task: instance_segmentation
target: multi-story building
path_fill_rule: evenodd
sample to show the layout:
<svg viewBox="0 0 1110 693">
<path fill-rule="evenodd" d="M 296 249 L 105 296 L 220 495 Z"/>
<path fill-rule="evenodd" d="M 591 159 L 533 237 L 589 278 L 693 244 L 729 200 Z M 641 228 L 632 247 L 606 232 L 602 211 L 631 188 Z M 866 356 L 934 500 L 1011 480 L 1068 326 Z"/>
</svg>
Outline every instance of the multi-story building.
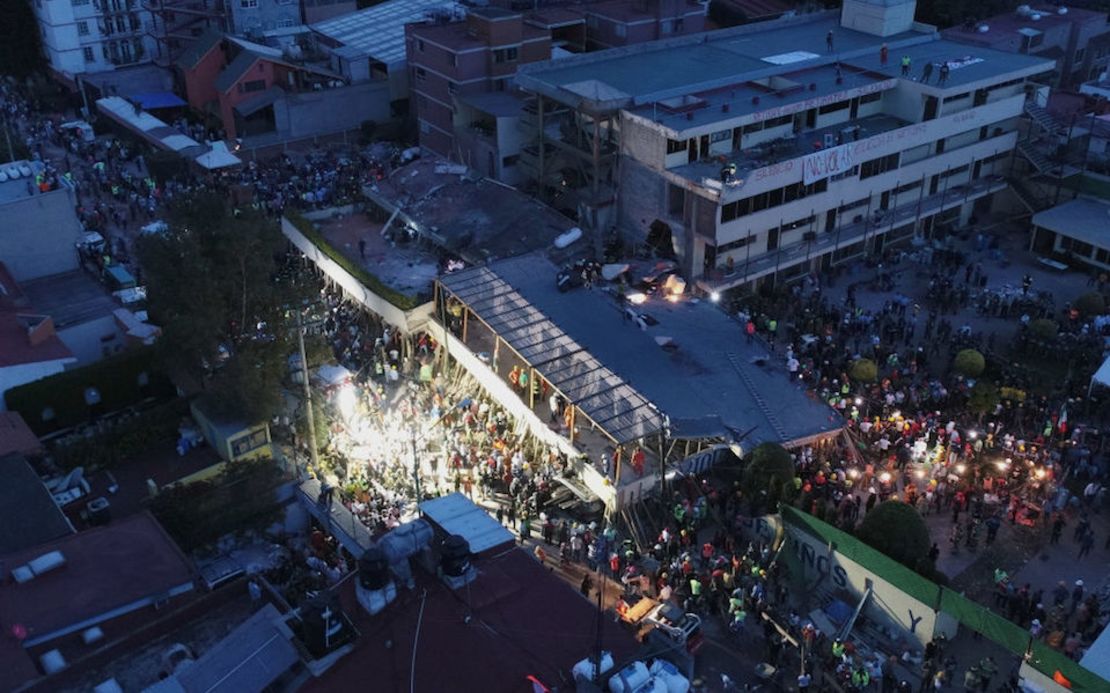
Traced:
<svg viewBox="0 0 1110 693">
<path fill-rule="evenodd" d="M 840 13 L 822 13 L 524 67 L 517 74 L 518 85 L 535 96 L 529 109 L 532 137 L 522 150 L 521 162 L 546 198 L 578 211 L 580 224 L 596 233 L 618 228 L 642 243 L 646 238 L 674 249 L 685 272 L 709 292 L 789 279 L 930 231 L 941 221 L 967 223 L 978 205 L 987 205 L 993 193 L 1006 189 L 1005 171 L 1018 136 L 1017 122 L 1024 109 L 1026 80 L 1052 71 L 1054 61 L 944 41 L 933 28 L 914 23 L 914 1 L 847 0 Z"/>
<path fill-rule="evenodd" d="M 520 178 L 516 165 L 521 144 L 519 121 L 523 104 L 512 85 L 517 66 L 592 50 L 608 49 L 704 31 L 706 6 L 691 0 L 620 0 L 563 7 L 549 7 L 523 12 L 502 7 L 468 8 L 466 17 L 458 20 L 449 15 L 433 16 L 428 22 L 406 26 L 406 51 L 421 145 L 449 158 L 463 162 L 505 182 L 516 183 Z"/>
<path fill-rule="evenodd" d="M 150 61 L 153 43 L 146 32 L 150 17 L 138 0 L 35 0 L 34 9 L 43 38 L 43 51 L 53 73 L 68 79 L 84 73 L 107 71 L 118 67 Z"/>
<path fill-rule="evenodd" d="M 469 97 L 496 92 L 507 92 L 518 65 L 550 59 L 551 55 L 551 32 L 525 22 L 522 14 L 497 7 L 470 8 L 464 21 L 434 24 L 410 25 L 406 27 L 407 54 L 409 59 L 411 91 L 413 95 L 421 145 L 449 158 L 462 160 L 473 159 L 474 142 L 469 142 L 465 153 L 455 147 L 455 118 L 460 113 L 455 101 L 465 102 Z M 512 134 L 512 128 L 503 128 L 499 134 L 496 123 L 486 123 L 468 111 L 478 108 L 489 118 L 497 119 L 497 111 L 479 100 L 476 105 L 465 107 L 463 114 L 469 127 L 487 137 L 506 138 Z M 513 144 L 507 141 L 471 163 L 492 177 L 499 177 L 505 163 L 497 152 L 511 151 Z M 510 96 L 509 112 L 513 110 Z"/>
<path fill-rule="evenodd" d="M 1014 11 L 945 30 L 941 33 L 949 39 L 999 51 L 1027 54 L 1057 60 L 1057 66 L 1050 78 L 1051 86 L 1073 88 L 1086 81 L 1098 78 L 1099 74 L 1105 71 L 1110 60 L 1110 26 L 1106 12 L 1058 6 L 1043 8 L 1022 5 Z"/>
<path fill-rule="evenodd" d="M 223 29 L 225 20 L 223 0 L 143 0 L 143 5 L 150 14 L 148 33 L 155 45 L 154 62 L 164 67 L 172 65 L 184 51 L 190 47 L 208 27 Z"/>
<path fill-rule="evenodd" d="M 291 28 L 302 24 L 301 6 L 299 0 L 228 0 L 228 29 L 230 33 L 252 37 L 261 36 L 263 32 Z"/>
</svg>

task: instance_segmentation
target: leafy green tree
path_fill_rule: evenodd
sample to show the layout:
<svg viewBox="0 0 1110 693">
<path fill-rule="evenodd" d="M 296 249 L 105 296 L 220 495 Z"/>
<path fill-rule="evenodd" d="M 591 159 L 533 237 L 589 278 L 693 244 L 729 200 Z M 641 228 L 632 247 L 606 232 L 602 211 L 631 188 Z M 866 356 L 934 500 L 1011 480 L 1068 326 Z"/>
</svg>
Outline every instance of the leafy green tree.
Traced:
<svg viewBox="0 0 1110 693">
<path fill-rule="evenodd" d="M 968 409 L 977 414 L 981 420 L 982 416 L 987 413 L 994 410 L 1000 401 L 1000 393 L 999 389 L 996 385 L 980 380 L 971 389 L 967 403 Z"/>
<path fill-rule="evenodd" d="M 768 492 L 777 487 L 779 496 L 791 493 L 794 487 L 795 468 L 791 454 L 780 445 L 768 442 L 759 445 L 752 451 L 751 458 L 744 472 L 744 486 L 750 494 L 757 495 Z"/>
<path fill-rule="evenodd" d="M 965 349 L 958 352 L 954 360 L 954 367 L 957 372 L 962 375 L 969 378 L 976 378 L 984 371 L 986 363 L 982 354 L 974 349 Z"/>
<path fill-rule="evenodd" d="M 177 201 L 170 211 L 167 232 L 140 237 L 138 252 L 148 289 L 148 305 L 154 322 L 163 326 L 164 334 L 159 343 L 163 361 L 174 376 L 207 391 L 218 415 L 255 420 L 271 416 L 279 405 L 280 383 L 287 371 L 286 358 L 295 348 L 285 319 L 287 306 L 298 304 L 309 289 L 280 279 L 280 260 L 286 244 L 275 222 L 250 211 L 236 218 L 223 197 L 203 192 Z"/>
<path fill-rule="evenodd" d="M 877 379 L 878 373 L 878 369 L 874 361 L 870 359 L 861 358 L 854 361 L 849 371 L 849 375 L 853 381 L 860 383 L 873 383 Z"/>
<path fill-rule="evenodd" d="M 0 74 L 23 79 L 40 70 L 44 65 L 40 31 L 31 2 L 20 0 L 10 0 L 5 2 L 0 2 Z"/>
<path fill-rule="evenodd" d="M 930 535 L 924 520 L 913 506 L 894 500 L 888 500 L 875 507 L 865 517 L 857 533 L 858 537 L 873 548 L 910 567 L 916 569 L 922 560 L 927 558 L 931 542 Z"/>
<path fill-rule="evenodd" d="M 1074 306 L 1084 317 L 1089 317 L 1103 314 L 1106 310 L 1106 303 L 1104 298 L 1100 292 L 1089 292 L 1076 299 Z"/>
</svg>

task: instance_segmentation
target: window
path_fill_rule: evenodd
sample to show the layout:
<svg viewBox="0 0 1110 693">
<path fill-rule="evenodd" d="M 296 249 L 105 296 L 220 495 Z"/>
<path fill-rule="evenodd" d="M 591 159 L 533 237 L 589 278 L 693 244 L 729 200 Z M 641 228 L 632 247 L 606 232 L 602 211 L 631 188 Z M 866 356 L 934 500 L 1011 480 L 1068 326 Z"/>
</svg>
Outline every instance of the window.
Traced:
<svg viewBox="0 0 1110 693">
<path fill-rule="evenodd" d="M 457 85 L 455 82 L 449 81 L 447 84 L 448 93 L 453 94 L 457 93 Z"/>
<path fill-rule="evenodd" d="M 415 67 L 415 76 L 417 81 L 424 81 L 426 77 L 426 71 L 421 67 Z"/>
<path fill-rule="evenodd" d="M 84 59 L 86 63 L 90 63 L 95 61 L 94 53 L 91 47 L 85 46 L 83 50 Z"/>
<path fill-rule="evenodd" d="M 749 235 L 731 242 L 716 246 L 718 255 L 733 250 L 744 247 L 754 241 L 756 237 Z"/>
<path fill-rule="evenodd" d="M 494 81 L 494 87 L 495 91 L 500 92 L 504 92 L 507 87 L 507 79 L 498 79 Z"/>
<path fill-rule="evenodd" d="M 922 181 L 920 180 L 898 187 L 894 189 L 894 195 L 900 195 L 915 189 L 922 185 Z"/>
<path fill-rule="evenodd" d="M 684 29 L 684 18 L 679 17 L 674 20 L 674 33 L 681 33 Z"/>
<path fill-rule="evenodd" d="M 625 37 L 627 33 L 627 28 L 625 24 L 616 24 L 614 27 L 614 32 L 616 36 L 621 37 Z"/>
<path fill-rule="evenodd" d="M 940 175 L 945 178 L 962 174 L 968 171 L 969 166 L 965 164 L 965 165 L 955 168 L 948 170 Z"/>
<path fill-rule="evenodd" d="M 277 21 L 277 26 L 282 28 L 286 28 L 295 26 L 295 20 L 291 17 L 283 17 Z"/>
<path fill-rule="evenodd" d="M 775 228 L 768 231 L 767 242 L 767 251 L 775 250 L 778 248 L 779 232 L 779 228 Z"/>
<path fill-rule="evenodd" d="M 860 179 L 863 180 L 898 168 L 899 162 L 899 153 L 893 154 L 864 162 L 860 166 Z"/>
<path fill-rule="evenodd" d="M 878 101 L 880 100 L 882 95 L 881 92 L 875 92 L 859 97 L 859 104 L 861 105 Z"/>
<path fill-rule="evenodd" d="M 1082 63 L 1085 56 L 1085 48 L 1080 48 L 1075 51 L 1074 60 L 1075 63 Z"/>
<path fill-rule="evenodd" d="M 71 5 L 75 7 L 77 6 L 88 5 L 90 2 L 90 0 L 71 0 Z"/>
<path fill-rule="evenodd" d="M 818 113 L 822 115 L 848 109 L 850 105 L 850 101 L 844 100 L 846 101 L 841 101 L 819 107 Z"/>
<path fill-rule="evenodd" d="M 666 152 L 668 155 L 683 152 L 687 150 L 687 141 L 675 140 L 667 138 L 667 148 Z"/>
<path fill-rule="evenodd" d="M 257 431 L 249 435 L 245 435 L 230 442 L 231 453 L 235 458 L 246 454 L 267 444 L 266 433 L 263 429 L 263 431 Z"/>
<path fill-rule="evenodd" d="M 423 52 L 424 52 L 425 48 L 425 44 L 423 40 L 421 39 L 417 39 L 417 47 L 418 51 Z"/>
<path fill-rule="evenodd" d="M 240 7 L 243 9 L 253 9 L 258 7 L 258 0 L 240 0 Z"/>
<path fill-rule="evenodd" d="M 660 34 L 669 34 L 673 32 L 673 26 L 671 20 L 662 20 L 660 23 Z"/>
<path fill-rule="evenodd" d="M 950 96 L 943 98 L 943 103 L 947 104 L 964 99 L 969 98 L 971 92 L 966 92 L 964 93 Z"/>
<path fill-rule="evenodd" d="M 242 83 L 241 90 L 244 93 L 251 93 L 265 90 L 266 86 L 265 80 L 253 80 Z"/>
<path fill-rule="evenodd" d="M 89 35 L 89 27 L 88 22 L 84 21 L 77 22 L 78 34 L 80 36 L 85 36 Z"/>
<path fill-rule="evenodd" d="M 495 63 L 500 64 L 517 61 L 518 49 L 514 47 L 513 48 L 497 49 L 493 51 Z"/>
<path fill-rule="evenodd" d="M 763 128 L 769 129 L 793 123 L 793 115 L 790 115 L 777 118 L 769 119 L 763 122 Z"/>
</svg>

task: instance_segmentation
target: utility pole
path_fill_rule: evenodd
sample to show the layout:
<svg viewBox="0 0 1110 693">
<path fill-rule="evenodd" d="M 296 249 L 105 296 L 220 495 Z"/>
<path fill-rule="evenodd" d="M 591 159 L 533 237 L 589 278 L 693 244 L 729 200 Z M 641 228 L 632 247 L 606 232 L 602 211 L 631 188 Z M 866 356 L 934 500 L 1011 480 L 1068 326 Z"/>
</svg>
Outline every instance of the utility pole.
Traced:
<svg viewBox="0 0 1110 693">
<path fill-rule="evenodd" d="M 310 458 L 313 469 L 319 469 L 318 448 L 316 436 L 312 398 L 304 339 L 304 328 L 302 312 L 303 308 L 297 307 L 297 332 L 303 382 L 310 449 Z"/>
<path fill-rule="evenodd" d="M 412 469 L 415 493 L 415 502 L 418 507 L 421 500 L 421 488 L 419 472 L 419 467 L 417 453 L 417 435 L 414 427 L 411 431 L 412 459 Z"/>
</svg>

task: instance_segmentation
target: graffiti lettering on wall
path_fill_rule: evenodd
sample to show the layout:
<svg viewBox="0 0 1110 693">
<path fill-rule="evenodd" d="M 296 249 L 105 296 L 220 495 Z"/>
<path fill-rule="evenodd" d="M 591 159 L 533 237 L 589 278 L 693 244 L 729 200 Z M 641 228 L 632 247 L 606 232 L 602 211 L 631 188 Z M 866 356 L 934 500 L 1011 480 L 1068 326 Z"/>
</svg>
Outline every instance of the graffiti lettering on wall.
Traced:
<svg viewBox="0 0 1110 693">
<path fill-rule="evenodd" d="M 815 547 L 803 539 L 799 539 L 800 531 L 791 531 L 792 543 L 797 557 L 807 572 L 815 572 L 820 576 L 830 578 L 837 587 L 846 588 L 848 584 L 847 574 L 844 568 L 832 562 L 827 552 L 819 553 Z"/>
<path fill-rule="evenodd" d="M 765 543 L 774 546 L 779 537 L 782 521 L 778 515 L 767 515 L 769 516 L 751 517 L 736 516 L 736 528 L 746 539 Z"/>
</svg>

